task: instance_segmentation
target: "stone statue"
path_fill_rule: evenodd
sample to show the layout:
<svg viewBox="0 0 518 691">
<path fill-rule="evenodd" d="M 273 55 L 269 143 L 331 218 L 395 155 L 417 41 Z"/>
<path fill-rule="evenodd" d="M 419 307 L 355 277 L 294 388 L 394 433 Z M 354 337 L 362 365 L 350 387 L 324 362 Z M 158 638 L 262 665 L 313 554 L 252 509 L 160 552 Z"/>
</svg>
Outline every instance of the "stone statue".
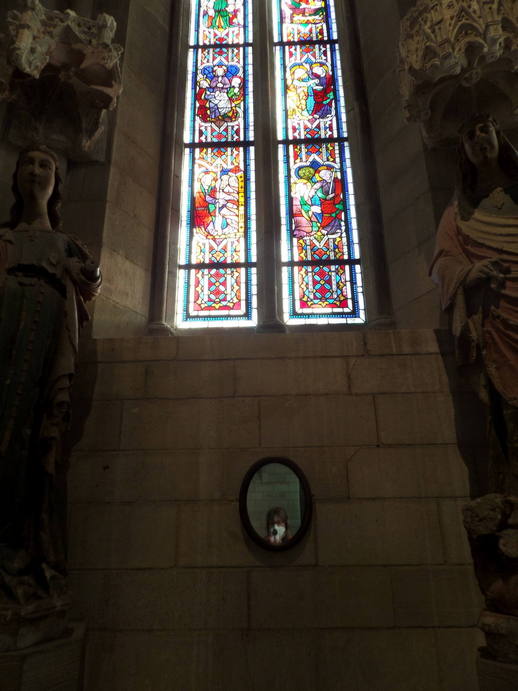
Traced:
<svg viewBox="0 0 518 691">
<path fill-rule="evenodd" d="M 63 436 L 70 417 L 70 388 L 75 368 L 79 329 L 88 318 L 85 302 L 95 297 L 100 290 L 101 278 L 99 268 L 81 243 L 67 235 L 60 227 L 60 179 L 56 155 L 44 146 L 36 145 L 20 153 L 13 177 L 14 202 L 9 223 L 0 228 L 0 651 L 25 647 L 38 641 L 61 636 L 65 630 L 68 605 L 64 541 L 64 523 L 59 496 L 64 484 L 66 463 L 63 454 Z"/>
<path fill-rule="evenodd" d="M 458 175 L 455 200 L 445 211 L 438 229 L 436 249 L 431 268 L 432 277 L 439 284 L 443 309 L 451 310 L 458 365 L 468 366 L 481 398 L 489 405 L 491 424 L 490 484 L 489 491 L 518 496 L 518 153 L 502 133 L 494 119 L 487 115 L 476 115 L 462 126 L 458 152 Z"/>
<path fill-rule="evenodd" d="M 458 153 L 458 177 L 454 201 L 444 212 L 438 231 L 436 250 L 431 269 L 432 277 L 439 284 L 443 308 L 450 310 L 458 364 L 469 370 L 480 397 L 488 405 L 489 425 L 488 494 L 469 503 L 464 509 L 464 524 L 469 538 L 476 575 L 486 603 L 478 624 L 486 635 L 487 647 L 483 653 L 486 658 L 504 663 L 518 664 L 518 154 L 501 131 L 496 121 L 488 115 L 476 115 L 462 125 Z"/>
</svg>

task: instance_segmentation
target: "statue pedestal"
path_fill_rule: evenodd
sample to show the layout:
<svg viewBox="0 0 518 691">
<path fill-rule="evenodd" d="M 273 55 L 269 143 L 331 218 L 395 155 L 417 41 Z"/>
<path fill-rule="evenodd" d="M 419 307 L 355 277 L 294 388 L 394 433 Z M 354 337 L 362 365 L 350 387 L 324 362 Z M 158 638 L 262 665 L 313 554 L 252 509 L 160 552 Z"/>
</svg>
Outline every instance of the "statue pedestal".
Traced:
<svg viewBox="0 0 518 691">
<path fill-rule="evenodd" d="M 72 622 L 70 628 L 70 635 L 64 638 L 33 646 L 24 649 L 0 654 L 0 691 L 79 691 L 80 687 L 85 627 L 84 622 Z"/>
<path fill-rule="evenodd" d="M 516 691 L 518 688 L 518 665 L 496 661 L 482 657 L 479 652 L 477 667 L 478 668 L 479 686 L 480 691 Z"/>
</svg>

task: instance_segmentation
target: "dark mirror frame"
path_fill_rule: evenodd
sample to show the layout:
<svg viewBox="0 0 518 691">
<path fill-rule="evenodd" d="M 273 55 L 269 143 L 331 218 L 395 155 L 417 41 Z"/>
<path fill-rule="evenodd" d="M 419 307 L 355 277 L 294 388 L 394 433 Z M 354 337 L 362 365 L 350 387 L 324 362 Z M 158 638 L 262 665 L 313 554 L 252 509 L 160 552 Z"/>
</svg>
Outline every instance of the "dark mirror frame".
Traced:
<svg viewBox="0 0 518 691">
<path fill-rule="evenodd" d="M 253 464 L 247 472 L 242 482 L 239 497 L 239 511 L 242 524 L 248 536 L 257 544 L 261 547 L 266 550 L 275 552 L 290 549 L 300 542 L 307 533 L 311 521 L 313 506 L 313 498 L 308 481 L 299 466 L 289 459 L 281 457 L 268 457 L 260 460 Z M 291 469 L 297 477 L 300 483 L 301 490 L 304 496 L 304 509 L 299 529 L 287 543 L 279 545 L 274 545 L 266 541 L 254 528 L 249 518 L 247 508 L 247 496 L 250 484 L 256 472 L 265 466 L 274 463 L 284 465 Z"/>
</svg>

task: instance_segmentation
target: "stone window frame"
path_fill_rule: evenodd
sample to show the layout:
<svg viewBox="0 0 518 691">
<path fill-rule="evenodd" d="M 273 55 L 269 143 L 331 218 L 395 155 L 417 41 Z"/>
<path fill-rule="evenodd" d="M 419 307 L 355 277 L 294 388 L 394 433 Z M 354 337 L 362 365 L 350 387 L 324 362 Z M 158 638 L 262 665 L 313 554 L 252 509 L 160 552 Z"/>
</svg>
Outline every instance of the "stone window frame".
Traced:
<svg viewBox="0 0 518 691">
<path fill-rule="evenodd" d="M 392 325 L 392 309 L 385 253 L 380 199 L 371 134 L 370 120 L 363 76 L 363 67 L 356 15 L 355 0 L 335 0 L 339 52 L 341 58 L 348 127 L 348 135 L 354 179 L 367 320 L 364 325 L 341 323 L 326 324 L 310 323 L 287 325 L 282 320 L 282 281 L 280 255 L 280 207 L 275 112 L 275 68 L 274 63 L 272 11 L 270 0 L 253 3 L 254 120 L 255 124 L 256 206 L 262 212 L 257 217 L 257 292 L 258 326 L 242 327 L 236 331 L 251 330 L 261 332 L 278 331 L 345 330 Z M 178 234 L 181 212 L 180 208 L 183 152 L 183 129 L 185 113 L 185 93 L 191 0 L 176 0 L 171 11 L 167 97 L 163 125 L 163 144 L 160 168 L 160 190 L 158 199 L 149 318 L 149 330 L 151 334 L 205 331 L 206 327 L 174 330 L 177 280 Z M 272 176 L 261 176 L 260 170 L 272 170 Z M 211 332 L 221 330 L 211 326 Z"/>
</svg>

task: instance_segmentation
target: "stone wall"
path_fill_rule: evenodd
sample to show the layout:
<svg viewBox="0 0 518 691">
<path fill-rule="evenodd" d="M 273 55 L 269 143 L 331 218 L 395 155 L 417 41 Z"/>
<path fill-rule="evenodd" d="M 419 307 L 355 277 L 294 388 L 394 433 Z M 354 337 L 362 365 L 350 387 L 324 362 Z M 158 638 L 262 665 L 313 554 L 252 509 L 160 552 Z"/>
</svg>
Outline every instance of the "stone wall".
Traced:
<svg viewBox="0 0 518 691">
<path fill-rule="evenodd" d="M 117 110 L 112 146 L 111 164 L 105 204 L 101 260 L 104 278 L 103 292 L 96 304 L 93 331 L 95 336 L 111 337 L 118 334 L 135 335 L 144 333 L 147 327 L 151 282 L 151 275 L 161 152 L 161 143 L 167 83 L 169 31 L 171 3 L 166 0 L 127 0 L 127 23 L 123 71 L 123 90 Z M 110 3 L 104 2 L 102 10 L 110 12 Z"/>
<path fill-rule="evenodd" d="M 178 338 L 92 341 L 86 343 L 76 387 L 76 415 L 89 411 L 82 440 L 72 456 L 70 476 L 70 564 L 76 616 L 88 618 L 85 691 L 316 691 L 403 691 L 476 691 L 475 652 L 480 640 L 475 627 L 480 605 L 459 510 L 468 493 L 468 476 L 457 447 L 456 417 L 448 372 L 450 353 L 440 351 L 434 331 L 331 332 L 265 335 L 248 333 L 190 334 Z M 315 512 L 309 536 L 292 551 L 272 554 L 247 541 L 240 526 L 237 500 L 242 478 L 252 462 L 267 456 L 285 456 L 300 464 L 314 493 Z"/>
<path fill-rule="evenodd" d="M 373 144 L 380 194 L 387 261 L 391 290 L 395 322 L 399 328 L 433 328 L 442 323 L 437 293 L 428 276 L 428 269 L 433 253 L 437 224 L 453 190 L 455 151 L 428 151 L 422 139 L 419 125 L 405 123 L 399 89 L 398 58 L 399 21 L 411 4 L 405 0 L 379 0 L 368 2 L 350 0 L 356 8 L 364 78 L 371 122 Z"/>
</svg>

